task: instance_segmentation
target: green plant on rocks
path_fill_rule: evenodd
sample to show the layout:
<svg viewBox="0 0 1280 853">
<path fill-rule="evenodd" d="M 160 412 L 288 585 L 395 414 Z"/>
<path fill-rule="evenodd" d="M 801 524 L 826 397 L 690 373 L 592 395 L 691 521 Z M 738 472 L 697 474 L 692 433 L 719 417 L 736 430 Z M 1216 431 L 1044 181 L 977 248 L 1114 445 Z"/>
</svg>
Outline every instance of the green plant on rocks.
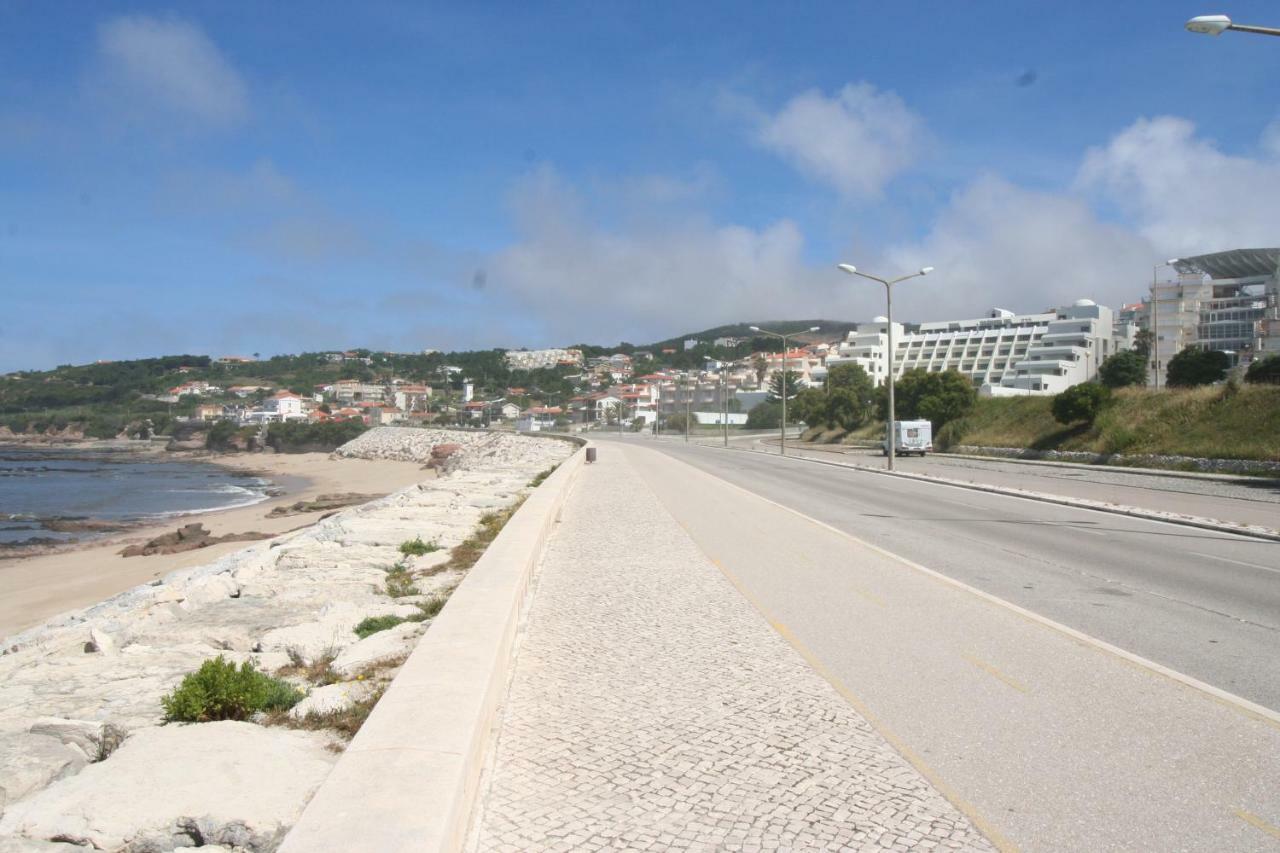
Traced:
<svg viewBox="0 0 1280 853">
<path fill-rule="evenodd" d="M 403 556 L 421 556 L 441 550 L 440 546 L 436 541 L 424 542 L 419 535 L 412 540 L 408 540 L 400 544 L 399 551 Z"/>
<path fill-rule="evenodd" d="M 374 634 L 394 627 L 406 621 L 406 619 L 395 615 L 384 615 L 386 616 L 367 617 L 354 627 L 354 632 L 360 639 L 364 639 Z"/>
<path fill-rule="evenodd" d="M 286 682 L 258 671 L 252 663 L 245 661 L 239 667 L 220 655 L 204 662 L 196 672 L 186 675 L 178 687 L 161 699 L 166 722 L 206 722 L 222 720 L 246 720 L 256 712 L 286 710 L 302 699 L 304 694 Z"/>
<path fill-rule="evenodd" d="M 396 598 L 412 595 L 416 595 L 420 593 L 407 566 L 401 562 L 396 562 L 387 572 L 387 576 L 385 581 L 384 590 L 389 597 Z"/>
</svg>

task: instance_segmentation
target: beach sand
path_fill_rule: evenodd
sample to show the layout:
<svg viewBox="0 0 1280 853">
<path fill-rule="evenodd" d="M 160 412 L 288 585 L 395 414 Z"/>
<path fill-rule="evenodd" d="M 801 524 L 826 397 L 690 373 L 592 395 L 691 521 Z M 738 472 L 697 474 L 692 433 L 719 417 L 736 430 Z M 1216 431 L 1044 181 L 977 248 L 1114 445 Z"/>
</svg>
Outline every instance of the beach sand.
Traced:
<svg viewBox="0 0 1280 853">
<path fill-rule="evenodd" d="M 0 638 L 25 630 L 61 613 L 94 604 L 177 569 L 208 563 L 223 555 L 250 546 L 251 542 L 227 542 L 176 554 L 123 558 L 117 553 L 127 545 L 144 542 L 191 522 L 201 522 L 214 536 L 247 532 L 280 533 L 314 523 L 323 513 L 309 513 L 266 519 L 269 510 L 321 495 L 343 492 L 382 495 L 435 476 L 416 462 L 331 458 L 326 453 L 268 454 L 205 456 L 204 461 L 258 473 L 284 489 L 287 493 L 250 506 L 169 518 L 160 523 L 91 542 L 77 549 L 18 559 L 0 560 Z"/>
</svg>

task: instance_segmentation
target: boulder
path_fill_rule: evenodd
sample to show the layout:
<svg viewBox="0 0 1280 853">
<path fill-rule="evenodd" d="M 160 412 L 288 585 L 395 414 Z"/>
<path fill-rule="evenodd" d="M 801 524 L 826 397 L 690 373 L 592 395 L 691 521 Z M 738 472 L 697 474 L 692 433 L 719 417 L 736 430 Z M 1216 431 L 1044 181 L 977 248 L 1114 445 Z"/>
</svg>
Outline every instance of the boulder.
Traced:
<svg viewBox="0 0 1280 853">
<path fill-rule="evenodd" d="M 14 805 L 0 819 L 0 833 L 40 840 L 55 839 L 97 848 L 166 851 L 205 844 L 218 844 L 254 851 L 273 850 L 337 758 L 325 748 L 329 738 L 317 733 L 265 728 L 248 723 L 225 721 L 197 725 L 155 727 L 139 730 L 109 758 Z"/>
<path fill-rule="evenodd" d="M 420 623 L 406 622 L 387 630 L 376 633 L 346 648 L 331 664 L 331 668 L 340 675 L 347 677 L 354 676 L 366 668 L 400 657 L 411 651 L 423 627 Z"/>
<path fill-rule="evenodd" d="M 31 733 L 22 733 L 0 739 L 0 817 L 16 806 L 15 802 L 59 779 L 79 773 L 89 763 L 85 753 L 79 748 L 62 743 L 59 739 Z M 3 818 L 0 818 L 0 836 L 3 832 Z"/>
<path fill-rule="evenodd" d="M 374 689 L 372 685 L 363 681 L 354 681 L 328 685 L 312 689 L 304 699 L 290 709 L 289 714 L 292 718 L 300 720 L 312 714 L 321 716 L 344 711 L 370 696 Z"/>
<path fill-rule="evenodd" d="M 123 739 L 124 733 L 118 727 L 98 721 L 69 719 L 60 717 L 40 717 L 28 728 L 31 734 L 53 738 L 64 744 L 80 749 L 88 761 L 96 761 L 104 751 L 108 752 L 116 748 Z"/>
</svg>

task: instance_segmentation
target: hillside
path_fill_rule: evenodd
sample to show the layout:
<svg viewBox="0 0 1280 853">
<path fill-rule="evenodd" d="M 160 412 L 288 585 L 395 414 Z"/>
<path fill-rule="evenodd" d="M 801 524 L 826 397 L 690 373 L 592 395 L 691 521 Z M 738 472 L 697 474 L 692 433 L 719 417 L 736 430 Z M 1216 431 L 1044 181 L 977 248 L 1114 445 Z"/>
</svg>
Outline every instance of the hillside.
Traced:
<svg viewBox="0 0 1280 853">
<path fill-rule="evenodd" d="M 855 326 L 856 322 L 817 319 L 819 320 L 771 320 L 755 321 L 724 325 L 700 331 L 683 334 L 651 345 L 653 349 L 660 350 L 665 347 L 681 347 L 684 340 L 691 339 L 708 342 L 720 337 L 736 337 L 751 338 L 757 335 L 749 329 L 752 325 L 780 333 L 799 332 L 814 326 L 819 326 L 819 332 L 798 334 L 796 341 L 830 340 L 836 337 L 842 337 Z"/>
</svg>

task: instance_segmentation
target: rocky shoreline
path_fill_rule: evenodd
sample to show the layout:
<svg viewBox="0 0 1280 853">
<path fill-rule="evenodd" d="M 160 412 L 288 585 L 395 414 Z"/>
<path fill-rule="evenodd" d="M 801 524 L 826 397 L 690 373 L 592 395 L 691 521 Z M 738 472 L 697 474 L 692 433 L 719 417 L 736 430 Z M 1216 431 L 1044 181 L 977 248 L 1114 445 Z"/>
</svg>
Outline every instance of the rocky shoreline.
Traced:
<svg viewBox="0 0 1280 853">
<path fill-rule="evenodd" d="M 471 539 L 482 520 L 517 503 L 536 476 L 568 457 L 574 447 L 559 440 L 480 432 L 383 428 L 366 433 L 337 451 L 341 456 L 430 462 L 441 445 L 458 445 L 432 479 L 335 514 L 309 527 L 233 553 L 206 565 L 182 570 L 4 640 L 0 655 L 0 851 L 99 849 L 160 852 L 187 848 L 273 850 L 337 758 L 352 711 L 371 704 L 464 573 L 450 553 Z M 309 695 L 272 725 L 230 721 L 164 726 L 160 699 L 202 663 L 218 655 L 281 675 Z M 379 617 L 389 627 L 360 637 L 354 630 Z"/>
</svg>

